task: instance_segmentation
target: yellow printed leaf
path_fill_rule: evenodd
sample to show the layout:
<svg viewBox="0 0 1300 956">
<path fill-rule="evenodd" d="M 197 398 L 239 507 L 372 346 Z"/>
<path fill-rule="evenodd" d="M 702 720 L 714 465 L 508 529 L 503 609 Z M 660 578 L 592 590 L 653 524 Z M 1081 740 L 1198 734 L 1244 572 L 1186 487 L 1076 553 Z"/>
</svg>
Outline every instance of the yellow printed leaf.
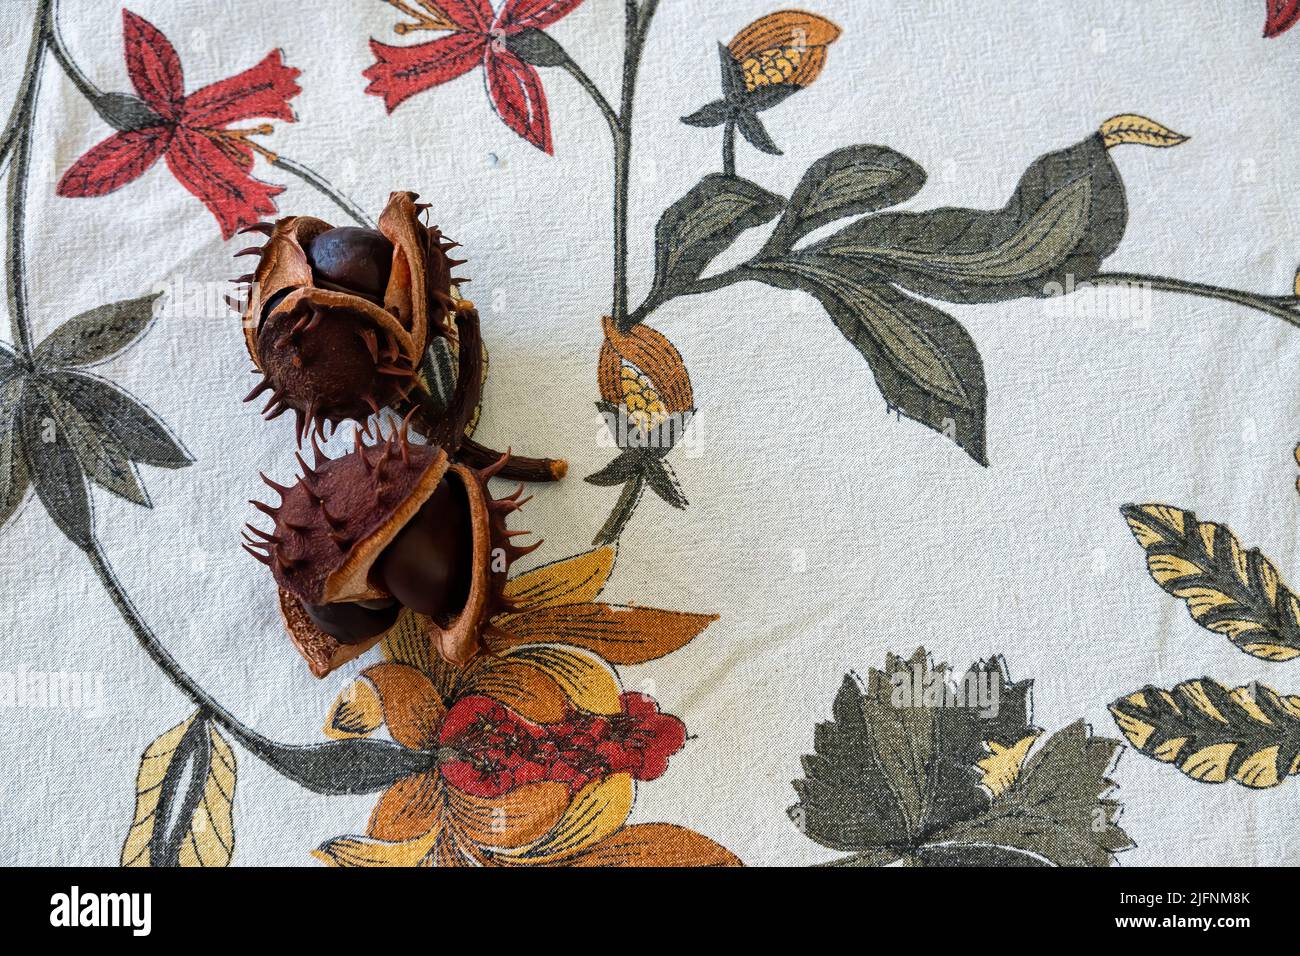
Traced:
<svg viewBox="0 0 1300 956">
<path fill-rule="evenodd" d="M 337 697 L 323 728 L 325 735 L 333 739 L 345 739 L 366 736 L 378 729 L 384 722 L 383 709 L 378 695 L 373 686 L 367 680 L 355 679 Z"/>
<path fill-rule="evenodd" d="M 229 865 L 234 848 L 233 799 L 236 780 L 235 754 L 214 725 L 197 713 L 155 739 L 143 752 L 137 776 L 135 815 L 122 849 L 121 866 L 160 866 L 217 867 Z M 193 808 L 184 816 L 185 808 Z"/>
<path fill-rule="evenodd" d="M 635 790 L 631 775 L 619 773 L 589 784 L 576 795 L 563 816 L 545 836 L 517 851 L 500 853 L 497 858 L 504 863 L 541 864 L 558 863 L 590 849 L 616 833 L 626 822 L 632 806 Z"/>
<path fill-rule="evenodd" d="M 988 756 L 976 763 L 981 772 L 981 783 L 988 788 L 993 797 L 997 797 L 1016 782 L 1027 754 L 1040 734 L 1034 733 L 1024 737 L 1009 747 L 1003 746 L 994 741 L 986 741 L 985 745 L 989 752 Z"/>
<path fill-rule="evenodd" d="M 1169 148 L 1187 141 L 1189 137 L 1180 134 L 1149 118 L 1135 114 L 1121 114 L 1110 118 L 1101 125 L 1100 130 L 1105 145 L 1108 149 L 1123 144 L 1133 144 L 1156 148 Z"/>
<path fill-rule="evenodd" d="M 1227 526 L 1197 519 L 1192 512 L 1162 504 L 1126 505 L 1121 510 L 1139 544 L 1146 550 L 1149 574 L 1165 591 L 1185 601 L 1194 620 L 1207 629 L 1225 636 L 1243 651 L 1264 660 L 1285 661 L 1300 656 L 1300 602 L 1282 580 L 1274 564 L 1257 549 L 1245 549 Z"/>
<path fill-rule="evenodd" d="M 1153 759 L 1176 765 L 1185 775 L 1201 782 L 1218 783 L 1232 780 L 1250 788 L 1267 788 L 1300 771 L 1300 708 L 1295 707 L 1295 697 L 1285 697 L 1262 685 L 1230 689 L 1209 677 L 1183 682 L 1169 691 L 1149 686 L 1114 702 L 1109 706 L 1116 723 L 1134 748 Z"/>
</svg>

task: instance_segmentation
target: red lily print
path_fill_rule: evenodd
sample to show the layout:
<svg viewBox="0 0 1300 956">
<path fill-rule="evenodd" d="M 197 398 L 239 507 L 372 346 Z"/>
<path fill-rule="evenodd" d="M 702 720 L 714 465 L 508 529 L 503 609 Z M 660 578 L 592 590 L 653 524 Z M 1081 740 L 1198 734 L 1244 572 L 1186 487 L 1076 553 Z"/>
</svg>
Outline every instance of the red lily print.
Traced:
<svg viewBox="0 0 1300 956">
<path fill-rule="evenodd" d="M 496 112 L 512 130 L 549 155 L 553 149 L 546 99 L 538 71 L 510 50 L 508 41 L 526 30 L 542 30 L 575 10 L 583 0 L 506 0 L 496 12 L 487 0 L 435 0 L 414 0 L 422 9 L 415 9 L 403 0 L 386 0 L 417 22 L 397 24 L 396 33 L 403 34 L 418 30 L 449 31 L 448 35 L 430 42 L 406 47 L 390 46 L 373 39 L 369 42 L 377 61 L 362 74 L 371 81 L 365 92 L 383 98 L 389 113 L 409 97 L 462 76 L 482 65 L 485 71 L 487 91 Z"/>
<path fill-rule="evenodd" d="M 1268 12 L 1264 35 L 1269 38 L 1277 36 L 1287 31 L 1300 19 L 1300 0 L 1268 0 Z"/>
<path fill-rule="evenodd" d="M 142 117 L 88 151 L 63 175 L 56 192 L 66 197 L 89 197 L 105 195 L 139 178 L 162 157 L 177 180 L 204 203 L 218 221 L 224 238 L 229 239 L 237 230 L 277 211 L 272 198 L 285 188 L 261 182 L 250 175 L 255 151 L 273 163 L 278 157 L 249 138 L 272 131 L 269 123 L 233 130 L 229 125 L 257 117 L 295 121 L 287 101 L 301 91 L 295 80 L 300 72 L 283 64 L 280 50 L 273 51 L 254 67 L 186 95 L 182 67 L 176 51 L 164 34 L 142 17 L 124 9 L 124 45 L 128 75 L 143 105 Z"/>
</svg>

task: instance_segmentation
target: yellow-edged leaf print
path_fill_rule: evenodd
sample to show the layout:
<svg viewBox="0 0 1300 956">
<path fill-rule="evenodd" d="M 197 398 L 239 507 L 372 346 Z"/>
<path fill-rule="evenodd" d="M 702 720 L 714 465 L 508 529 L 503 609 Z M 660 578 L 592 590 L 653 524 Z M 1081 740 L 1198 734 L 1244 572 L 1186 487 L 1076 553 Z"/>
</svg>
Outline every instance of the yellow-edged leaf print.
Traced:
<svg viewBox="0 0 1300 956">
<path fill-rule="evenodd" d="M 1107 149 L 1123 144 L 1133 144 L 1156 148 L 1169 148 L 1187 141 L 1189 137 L 1178 133 L 1151 119 L 1137 114 L 1121 114 L 1110 118 L 1101 125 L 1100 131 Z"/>
<path fill-rule="evenodd" d="M 229 865 L 234 848 L 233 799 L 236 780 L 235 754 L 214 725 L 198 712 L 158 737 L 143 751 L 137 777 L 135 815 L 123 846 L 121 861 L 122 866 L 157 866 L 217 867 Z"/>
<path fill-rule="evenodd" d="M 1275 566 L 1257 549 L 1245 549 L 1227 526 L 1197 519 L 1192 512 L 1161 504 L 1129 505 L 1120 509 L 1139 544 L 1147 551 L 1147 566 L 1152 577 L 1165 591 L 1185 601 L 1194 620 L 1205 628 L 1228 637 L 1240 650 L 1264 660 L 1285 661 L 1300 656 L 1300 602 L 1282 580 Z"/>
<path fill-rule="evenodd" d="M 1231 780 L 1251 788 L 1269 788 L 1300 770 L 1300 698 L 1284 696 L 1263 684 L 1231 689 L 1206 676 L 1197 680 L 1185 681 L 1168 691 L 1150 686 L 1113 702 L 1109 707 L 1117 724 L 1133 748 L 1154 759 L 1177 766 L 1186 775 L 1201 782 L 1219 783 Z"/>
</svg>

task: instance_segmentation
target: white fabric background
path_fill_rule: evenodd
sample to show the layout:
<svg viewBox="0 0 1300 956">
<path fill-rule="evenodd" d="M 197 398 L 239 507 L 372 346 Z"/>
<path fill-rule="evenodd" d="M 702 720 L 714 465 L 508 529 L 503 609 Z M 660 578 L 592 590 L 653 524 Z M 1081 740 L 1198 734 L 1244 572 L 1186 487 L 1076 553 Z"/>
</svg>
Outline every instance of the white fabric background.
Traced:
<svg viewBox="0 0 1300 956">
<path fill-rule="evenodd" d="M 1300 334 L 1278 320 L 1224 303 L 1156 294 L 1149 329 L 1114 320 L 1049 318 L 1041 301 L 951 308 L 980 346 L 988 382 L 989 469 L 918 424 L 889 417 L 868 368 L 811 298 L 745 285 L 668 305 L 652 320 L 684 353 L 700 410 L 696 447 L 672 458 L 692 506 L 681 513 L 648 498 L 625 533 L 607 598 L 722 615 L 686 649 L 622 674 L 629 687 L 645 686 L 696 735 L 660 780 L 640 786 L 633 821 L 676 821 L 713 837 L 750 864 L 803 864 L 830 858 L 786 818 L 800 764 L 844 674 L 922 645 L 958 666 L 1002 652 L 1015 679 L 1034 677 L 1034 721 L 1052 731 L 1083 715 L 1101 735 L 1118 736 L 1105 705 L 1125 691 L 1209 674 L 1232 686 L 1259 679 L 1289 693 L 1300 691 L 1300 664 L 1265 664 L 1191 623 L 1184 607 L 1154 586 L 1117 508 L 1125 502 L 1166 501 L 1223 523 L 1299 577 L 1294 460 Z M 1108 268 L 1155 272 L 1283 294 L 1300 260 L 1298 35 L 1262 41 L 1263 2 L 1040 3 L 1033 0 L 954 0 L 941 4 L 807 0 L 844 29 L 817 84 L 764 116 L 785 157 L 765 157 L 740 144 L 739 173 L 785 193 L 814 159 L 843 144 L 885 143 L 923 164 L 931 179 L 909 208 L 1001 205 L 1034 157 L 1078 141 L 1114 113 L 1144 113 L 1193 138 L 1174 150 L 1119 149 L 1132 221 Z M 277 124 L 269 146 L 315 167 L 372 212 L 394 188 L 420 191 L 445 230 L 464 244 L 493 359 L 481 435 L 491 444 L 567 455 L 572 477 L 538 492 L 523 522 L 546 537 L 545 560 L 584 550 L 615 496 L 580 481 L 611 457 L 597 442 L 595 368 L 600 316 L 609 309 L 611 154 L 602 120 L 567 76 L 545 71 L 556 155 L 549 158 L 514 136 L 492 113 L 477 76 L 422 94 L 389 116 L 364 90 L 369 36 L 393 43 L 396 13 L 379 2 L 131 1 L 178 45 L 190 89 L 250 66 L 276 45 L 301 71 L 296 124 Z M 187 470 L 146 472 L 153 512 L 94 491 L 98 532 L 129 593 L 183 666 L 250 726 L 287 741 L 316 741 L 329 704 L 357 667 L 316 682 L 283 636 L 267 577 L 237 546 L 261 470 L 290 475 L 289 423 L 265 424 L 240 400 L 253 380 L 236 318 L 164 319 L 143 342 L 102 371 L 163 416 L 198 461 Z M 6 862 L 115 864 L 129 822 L 140 751 L 193 709 L 136 645 L 80 554 L 30 500 L 0 540 L 1 668 L 103 672 L 107 707 L 95 720 L 71 711 L 11 710 L 0 715 L 0 842 Z M 176 278 L 203 282 L 237 273 L 211 216 L 160 165 L 110 198 L 58 199 L 56 178 L 108 130 L 50 62 L 30 196 L 31 290 L 39 337 L 69 315 Z M 657 214 L 720 161 L 718 134 L 679 123 L 717 90 L 716 44 L 780 3 L 665 0 L 651 35 L 639 89 L 631 216 L 633 299 L 646 288 Z M 1118 767 L 1124 826 L 1138 845 L 1121 864 L 1300 864 L 1294 780 L 1268 792 L 1201 784 L 1129 751 Z M 323 839 L 362 829 L 375 797 L 315 797 L 239 751 L 236 863 L 300 865 Z M 63 0 L 62 33 L 81 67 L 104 89 L 126 89 L 118 3 Z M 551 31 L 612 96 L 616 88 L 623 18 L 617 0 L 591 0 Z M 279 210 L 342 219 L 321 195 L 259 162 L 258 177 L 287 185 Z M 0 44 L 5 64 L 21 64 L 30 32 L 25 4 L 4 0 Z M 0 103 L 12 100 L 18 71 L 5 66 Z"/>
</svg>

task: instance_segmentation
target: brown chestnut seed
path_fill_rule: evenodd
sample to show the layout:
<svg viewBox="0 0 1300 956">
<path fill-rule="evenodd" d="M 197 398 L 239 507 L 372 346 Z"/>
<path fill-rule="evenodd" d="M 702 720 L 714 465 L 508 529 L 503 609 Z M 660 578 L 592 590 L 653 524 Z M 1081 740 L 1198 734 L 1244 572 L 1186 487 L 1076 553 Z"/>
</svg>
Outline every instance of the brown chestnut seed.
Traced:
<svg viewBox="0 0 1300 956">
<path fill-rule="evenodd" d="M 379 602 L 343 602 L 320 605 L 303 604 L 304 609 L 314 624 L 322 631 L 334 637 L 342 644 L 352 644 L 359 643 L 384 632 L 394 625 L 403 607 L 395 601 Z"/>
<path fill-rule="evenodd" d="M 436 490 L 378 558 L 370 574 L 370 583 L 392 595 L 405 606 L 430 617 L 444 626 L 464 608 L 468 600 L 473 568 L 473 532 L 465 489 L 461 483 L 444 478 Z"/>
<path fill-rule="evenodd" d="M 378 231 L 359 227 L 335 227 L 322 232 L 307 243 L 304 250 L 315 278 L 345 290 L 381 300 L 388 284 L 393 256 L 393 244 Z"/>
</svg>

